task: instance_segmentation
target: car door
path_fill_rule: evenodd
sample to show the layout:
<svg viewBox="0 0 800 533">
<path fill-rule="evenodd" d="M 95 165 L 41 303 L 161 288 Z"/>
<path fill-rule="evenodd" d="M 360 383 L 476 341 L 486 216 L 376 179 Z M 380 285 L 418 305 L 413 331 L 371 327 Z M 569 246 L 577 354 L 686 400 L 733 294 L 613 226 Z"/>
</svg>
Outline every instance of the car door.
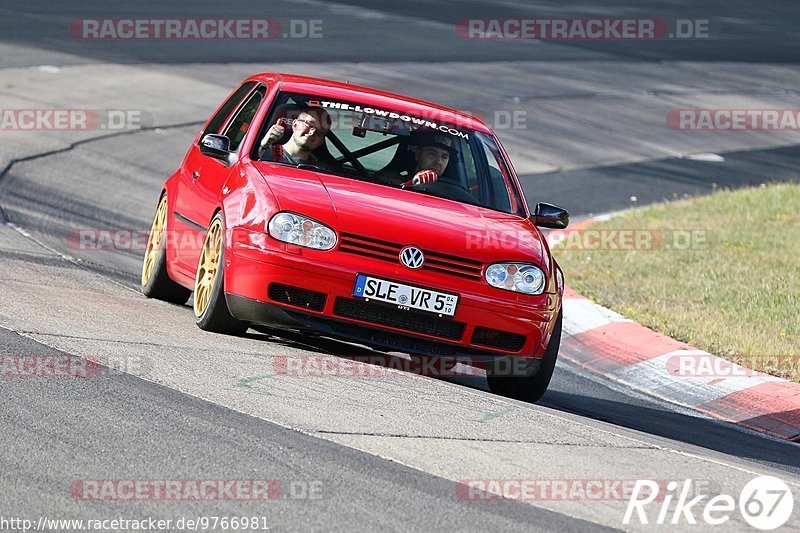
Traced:
<svg viewBox="0 0 800 533">
<path fill-rule="evenodd" d="M 213 120 L 200 137 L 210 133 L 217 133 L 227 136 L 230 141 L 230 151 L 233 157 L 226 161 L 202 154 L 199 149 L 199 143 L 194 144 L 187 157 L 178 184 L 178 192 L 175 205 L 175 221 L 182 229 L 180 238 L 176 244 L 176 261 L 179 269 L 193 276 L 196 268 L 202 244 L 208 224 L 218 206 L 222 188 L 231 172 L 235 171 L 238 159 L 235 155 L 266 92 L 264 85 L 258 85 L 244 95 L 234 112 L 229 112 L 225 119 L 212 124 Z M 224 113 L 225 109 L 220 108 L 220 112 Z"/>
</svg>

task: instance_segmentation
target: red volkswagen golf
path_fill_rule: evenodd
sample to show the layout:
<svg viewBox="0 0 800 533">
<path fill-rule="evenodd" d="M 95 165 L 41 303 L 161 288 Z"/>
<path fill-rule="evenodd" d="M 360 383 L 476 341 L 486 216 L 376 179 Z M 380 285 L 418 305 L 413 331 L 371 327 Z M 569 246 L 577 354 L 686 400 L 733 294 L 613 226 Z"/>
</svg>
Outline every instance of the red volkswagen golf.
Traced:
<svg viewBox="0 0 800 533">
<path fill-rule="evenodd" d="M 236 334 L 254 323 L 305 330 L 379 349 L 463 361 L 486 369 L 490 388 L 497 393 L 534 402 L 544 394 L 554 369 L 560 342 L 563 275 L 538 227 L 565 228 L 569 214 L 554 205 L 539 203 L 531 214 L 507 155 L 489 128 L 480 120 L 437 105 L 363 87 L 291 75 L 259 74 L 245 81 L 221 105 L 195 139 L 178 171 L 163 184 L 143 263 L 142 290 L 145 296 L 185 304 L 192 292 L 197 326 L 208 331 Z"/>
</svg>

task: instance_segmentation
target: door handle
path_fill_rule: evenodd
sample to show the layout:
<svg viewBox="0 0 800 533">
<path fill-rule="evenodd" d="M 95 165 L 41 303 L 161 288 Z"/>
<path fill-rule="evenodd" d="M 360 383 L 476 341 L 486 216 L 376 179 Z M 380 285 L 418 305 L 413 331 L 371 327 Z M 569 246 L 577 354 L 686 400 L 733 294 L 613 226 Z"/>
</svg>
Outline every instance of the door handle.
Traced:
<svg viewBox="0 0 800 533">
<path fill-rule="evenodd" d="M 194 171 L 192 174 L 192 178 L 194 179 L 198 179 L 200 176 L 200 172 L 198 171 Z"/>
</svg>

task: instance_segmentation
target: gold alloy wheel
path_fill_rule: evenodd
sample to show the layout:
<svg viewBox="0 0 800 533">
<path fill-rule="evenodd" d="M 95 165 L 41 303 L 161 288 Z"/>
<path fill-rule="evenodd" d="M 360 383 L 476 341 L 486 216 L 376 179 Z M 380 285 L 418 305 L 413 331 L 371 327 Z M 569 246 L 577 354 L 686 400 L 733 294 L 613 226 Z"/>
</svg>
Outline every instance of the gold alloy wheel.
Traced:
<svg viewBox="0 0 800 533">
<path fill-rule="evenodd" d="M 161 242 L 163 238 L 166 224 L 167 208 L 167 198 L 165 194 L 160 201 L 151 227 L 144 259 L 141 280 L 142 287 L 151 280 L 160 249 Z"/>
<path fill-rule="evenodd" d="M 196 317 L 200 317 L 207 310 L 211 297 L 213 288 L 219 268 L 219 261 L 221 256 L 222 234 L 222 224 L 219 219 L 215 219 L 209 228 L 201 253 L 195 282 L 194 295 L 194 310 Z"/>
</svg>

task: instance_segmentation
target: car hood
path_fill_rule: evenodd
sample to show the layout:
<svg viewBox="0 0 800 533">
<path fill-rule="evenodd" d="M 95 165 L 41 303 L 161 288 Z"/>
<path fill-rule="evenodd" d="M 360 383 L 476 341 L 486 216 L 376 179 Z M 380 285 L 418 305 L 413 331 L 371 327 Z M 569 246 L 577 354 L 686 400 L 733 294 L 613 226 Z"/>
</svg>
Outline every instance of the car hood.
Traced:
<svg viewBox="0 0 800 533">
<path fill-rule="evenodd" d="M 367 182 L 274 164 L 258 163 L 258 168 L 267 181 L 281 209 L 306 215 L 328 225 L 340 234 L 345 233 L 387 241 L 403 245 L 413 245 L 423 249 L 487 262 L 512 260 L 534 262 L 549 270 L 549 258 L 540 233 L 530 220 L 485 208 Z"/>
</svg>

